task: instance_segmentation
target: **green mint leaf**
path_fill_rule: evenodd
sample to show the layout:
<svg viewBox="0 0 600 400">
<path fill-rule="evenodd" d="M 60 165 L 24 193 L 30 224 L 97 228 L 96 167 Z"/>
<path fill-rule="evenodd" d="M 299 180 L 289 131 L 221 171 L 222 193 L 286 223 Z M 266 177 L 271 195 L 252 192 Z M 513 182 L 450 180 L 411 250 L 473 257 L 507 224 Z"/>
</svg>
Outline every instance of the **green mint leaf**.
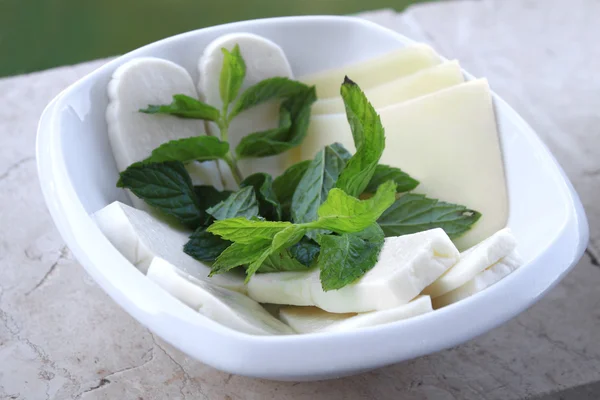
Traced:
<svg viewBox="0 0 600 400">
<path fill-rule="evenodd" d="M 247 266 L 246 271 L 246 276 L 245 283 L 247 284 L 252 276 L 257 272 L 265 261 L 275 253 L 272 248 L 268 247 L 252 262 Z"/>
<path fill-rule="evenodd" d="M 271 243 L 276 234 L 293 225 L 289 222 L 275 221 L 267 221 L 251 220 L 241 217 L 216 221 L 208 227 L 208 231 L 225 239 L 241 244 L 251 244 L 257 241 L 267 241 Z"/>
<path fill-rule="evenodd" d="M 348 162 L 352 156 L 352 154 L 340 143 L 337 142 L 330 145 L 331 149 L 335 151 L 338 155 L 344 162 Z"/>
<path fill-rule="evenodd" d="M 184 245 L 183 251 L 197 260 L 204 262 L 214 262 L 221 253 L 232 244 L 232 243 L 212 234 L 212 233 L 206 231 L 206 227 L 200 227 L 190 236 L 190 240 Z"/>
<path fill-rule="evenodd" d="M 282 212 L 282 218 L 285 220 L 291 220 L 291 205 L 294 192 L 299 183 L 309 166 L 311 162 L 309 159 L 292 165 L 281 175 L 273 181 L 273 189 L 277 198 L 281 204 Z"/>
<path fill-rule="evenodd" d="M 251 245 L 249 245 L 238 243 L 234 243 L 225 249 L 217 258 L 215 262 L 212 266 L 210 276 L 228 271 L 236 267 L 244 265 L 251 264 L 261 256 L 265 250 L 269 249 L 270 245 L 270 241 L 257 241 Z"/>
<path fill-rule="evenodd" d="M 253 187 L 245 187 L 231 194 L 228 198 L 209 208 L 205 211 L 217 220 L 224 220 L 237 217 L 242 217 L 249 218 L 258 216 L 259 212 L 258 204 Z"/>
<path fill-rule="evenodd" d="M 274 235 L 270 246 L 264 250 L 260 256 L 247 267 L 246 274 L 247 275 L 246 282 L 248 282 L 252 275 L 257 272 L 268 258 L 279 253 L 286 248 L 293 245 L 299 241 L 304 235 L 306 228 L 296 225 L 290 225 Z"/>
<path fill-rule="evenodd" d="M 340 148 L 332 145 L 326 147 L 318 153 L 310 163 L 296 188 L 292 197 L 291 212 L 293 221 L 297 223 L 303 223 L 315 221 L 318 217 L 318 211 L 319 207 L 326 199 L 330 190 L 334 188 L 339 175 L 345 165 L 344 154 L 340 153 Z"/>
<path fill-rule="evenodd" d="M 376 265 L 380 251 L 384 243 L 384 234 L 375 222 L 363 231 L 351 234 L 335 235 L 323 235 L 318 238 L 321 248 L 317 263 L 320 270 L 320 278 L 322 287 L 324 291 L 336 290 L 354 282 Z"/>
<path fill-rule="evenodd" d="M 318 256 L 320 251 L 320 247 L 317 243 L 305 236 L 299 242 L 292 246 L 288 249 L 291 256 L 299 262 L 307 267 L 311 267 L 314 263 Z"/>
<path fill-rule="evenodd" d="M 219 82 L 221 99 L 223 103 L 223 109 L 225 113 L 229 106 L 235 99 L 242 85 L 246 74 L 246 66 L 237 43 L 231 52 L 224 48 L 221 49 L 223 53 L 223 62 Z"/>
<path fill-rule="evenodd" d="M 396 192 L 401 193 L 410 191 L 418 187 L 419 181 L 411 177 L 400 169 L 381 164 L 376 166 L 374 174 L 371 179 L 364 192 L 374 193 L 381 184 L 389 180 L 393 180 L 397 185 Z"/>
<path fill-rule="evenodd" d="M 280 204 L 274 190 L 272 176 L 266 173 L 255 173 L 244 179 L 240 184 L 240 188 L 249 187 L 253 187 L 254 188 L 259 208 L 259 214 L 268 220 L 275 221 L 281 220 L 282 213 Z"/>
<path fill-rule="evenodd" d="M 212 136 L 195 136 L 171 141 L 164 143 L 152 151 L 151 156 L 142 161 L 145 163 L 157 163 L 169 161 L 179 161 L 185 163 L 193 161 L 206 161 L 210 160 L 223 159 L 229 151 L 229 143 L 223 142 L 217 138 Z"/>
<path fill-rule="evenodd" d="M 263 157 L 275 155 L 282 153 L 301 144 L 307 133 L 310 120 L 311 106 L 316 100 L 316 92 L 313 86 L 286 99 L 280 106 L 280 115 L 278 128 L 265 131 L 252 133 L 242 138 L 236 149 L 236 153 L 239 158 L 258 157 Z"/>
<path fill-rule="evenodd" d="M 211 121 L 218 121 L 220 117 L 220 113 L 219 110 L 209 105 L 191 97 L 181 94 L 173 95 L 173 100 L 171 104 L 165 105 L 150 105 L 145 109 L 140 109 L 139 112 L 150 114 L 168 114 L 184 118 L 199 119 Z"/>
<path fill-rule="evenodd" d="M 419 194 L 407 193 L 394 202 L 381 216 L 378 221 L 386 236 L 399 236 L 423 231 L 435 228 L 441 228 L 452 238 L 458 237 L 466 232 L 478 221 L 481 216 L 479 212 L 469 209 L 464 206 L 439 201 L 435 199 L 431 199 Z"/>
<path fill-rule="evenodd" d="M 360 200 L 347 194 L 340 189 L 335 188 L 330 191 L 326 201 L 319 207 L 318 212 L 319 219 L 313 223 L 309 224 L 311 228 L 316 228 L 332 230 L 338 233 L 347 233 L 358 232 L 364 229 L 376 221 L 395 201 L 395 194 L 396 184 L 392 181 L 388 181 L 380 185 L 373 197 L 365 200 Z"/>
<path fill-rule="evenodd" d="M 341 94 L 345 104 L 347 118 L 351 128 L 357 151 L 347 163 L 338 180 L 336 186 L 352 196 L 357 196 L 361 194 L 370 182 L 385 147 L 385 132 L 379 116 L 357 84 L 346 77 L 341 89 Z"/>
<path fill-rule="evenodd" d="M 197 197 L 202 209 L 205 210 L 227 199 L 233 192 L 225 190 L 221 192 L 212 186 L 204 185 L 197 185 L 193 187 Z"/>
<path fill-rule="evenodd" d="M 232 110 L 229 117 L 230 120 L 243 111 L 260 104 L 275 99 L 287 98 L 306 91 L 309 87 L 303 83 L 283 77 L 272 77 L 264 80 L 246 89 L 240 96 Z"/>
<path fill-rule="evenodd" d="M 117 184 L 118 187 L 130 189 L 135 195 L 165 214 L 172 216 L 185 225 L 194 229 L 202 223 L 204 216 L 204 212 L 201 208 L 195 193 L 190 177 L 183 164 L 177 160 L 169 162 L 149 164 L 137 163 L 130 166 L 124 171 L 120 173 L 120 178 Z"/>
<path fill-rule="evenodd" d="M 274 252 L 283 249 L 287 248 L 295 244 L 301 240 L 305 233 L 307 229 L 298 225 L 291 225 L 274 235 L 271 246 Z"/>
<path fill-rule="evenodd" d="M 290 251 L 285 250 L 268 256 L 259 268 L 257 272 L 260 273 L 278 272 L 287 271 L 304 271 L 308 270 L 308 267 L 297 260 L 294 257 L 293 258 Z"/>
</svg>

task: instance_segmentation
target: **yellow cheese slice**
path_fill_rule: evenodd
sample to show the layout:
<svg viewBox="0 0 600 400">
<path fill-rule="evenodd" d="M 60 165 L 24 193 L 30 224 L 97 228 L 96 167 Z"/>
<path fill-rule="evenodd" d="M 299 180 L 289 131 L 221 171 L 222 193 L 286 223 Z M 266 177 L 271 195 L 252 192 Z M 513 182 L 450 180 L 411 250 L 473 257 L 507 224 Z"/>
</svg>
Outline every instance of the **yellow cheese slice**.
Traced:
<svg viewBox="0 0 600 400">
<path fill-rule="evenodd" d="M 370 89 L 365 90 L 365 94 L 373 106 L 377 108 L 381 108 L 425 95 L 452 86 L 457 85 L 464 82 L 464 78 L 458 61 L 454 60 L 421 70 L 413 74 L 380 85 Z M 328 98 L 319 100 L 312 106 L 312 115 L 345 113 L 345 107 L 341 96 Z"/>
<path fill-rule="evenodd" d="M 430 47 L 424 44 L 415 44 L 385 54 L 381 56 L 357 63 L 319 72 L 298 78 L 307 85 L 316 85 L 317 95 L 320 99 L 339 96 L 340 86 L 346 75 L 365 90 L 416 72 L 417 71 L 442 63 L 438 54 Z"/>
<path fill-rule="evenodd" d="M 508 215 L 508 203 L 503 161 L 489 86 L 485 78 L 458 85 L 415 99 L 378 110 L 386 131 L 386 147 L 380 162 L 402 169 L 422 182 L 414 191 L 441 200 L 464 205 L 482 213 L 481 219 L 466 234 L 455 240 L 457 247 L 462 250 L 477 244 L 505 226 Z M 355 150 L 349 126 L 345 114 L 312 116 L 307 137 L 295 156 L 300 159 L 311 159 L 318 150 L 335 142 L 341 142 L 350 152 Z"/>
</svg>

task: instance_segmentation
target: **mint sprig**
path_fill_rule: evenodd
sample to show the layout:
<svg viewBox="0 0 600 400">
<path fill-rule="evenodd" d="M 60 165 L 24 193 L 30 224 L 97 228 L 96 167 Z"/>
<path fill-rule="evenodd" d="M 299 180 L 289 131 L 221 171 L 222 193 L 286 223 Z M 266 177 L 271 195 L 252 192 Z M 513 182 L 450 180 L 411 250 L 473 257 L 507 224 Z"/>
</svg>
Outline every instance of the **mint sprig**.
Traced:
<svg viewBox="0 0 600 400">
<path fill-rule="evenodd" d="M 325 229 L 330 230 L 339 235 L 360 232 L 370 227 L 393 202 L 395 198 L 395 182 L 389 181 L 380 186 L 372 198 L 365 200 L 360 200 L 349 195 L 339 189 L 333 189 L 329 192 L 328 199 L 318 208 L 318 218 L 314 221 L 305 223 L 295 224 L 288 222 L 279 222 L 263 221 L 255 219 L 237 218 L 216 221 L 206 230 L 209 232 L 234 243 L 236 250 L 242 244 L 246 246 L 244 258 L 248 265 L 246 271 L 248 279 L 259 270 L 263 262 L 269 257 L 293 246 L 302 240 L 308 233 Z M 217 273 L 224 272 L 243 264 L 228 251 L 224 256 L 219 256 L 216 263 L 217 267 L 212 272 Z M 366 267 L 362 264 L 361 268 L 366 271 Z M 319 241 L 327 235 L 321 235 Z"/>
<path fill-rule="evenodd" d="M 385 132 L 378 114 L 358 86 L 346 76 L 341 91 L 356 150 L 354 156 L 338 143 L 323 148 L 313 159 L 294 164 L 275 180 L 267 173 L 256 173 L 244 179 L 237 166 L 237 159 L 279 154 L 301 144 L 308 129 L 311 105 L 316 100 L 315 89 L 287 78 L 277 77 L 262 81 L 241 92 L 247 68 L 237 44 L 231 51 L 223 49 L 223 64 L 219 80 L 219 87 L 222 104 L 221 110 L 185 95 L 175 95 L 171 104 L 150 106 L 139 111 L 150 114 L 167 114 L 183 118 L 194 118 L 215 122 L 220 130 L 220 137 L 201 136 L 171 141 L 160 146 L 146 159 L 132 165 L 120 174 L 118 186 L 129 189 L 152 206 L 194 230 L 183 250 L 195 259 L 212 264 L 211 276 L 239 267 L 245 268 L 248 280 L 255 273 L 319 269 L 322 288 L 326 291 L 339 289 L 359 279 L 375 265 L 386 236 L 404 235 L 438 227 L 444 229 L 452 239 L 463 235 L 482 215 L 463 206 L 444 202 L 409 192 L 418 186 L 419 182 L 400 169 L 378 163 L 385 146 Z M 279 126 L 268 131 L 248 133 L 234 150 L 227 143 L 229 125 L 236 116 L 255 106 L 273 100 L 281 100 Z M 241 188 L 235 192 L 219 191 L 211 186 L 193 186 L 184 164 L 190 161 L 225 160 Z"/>
</svg>

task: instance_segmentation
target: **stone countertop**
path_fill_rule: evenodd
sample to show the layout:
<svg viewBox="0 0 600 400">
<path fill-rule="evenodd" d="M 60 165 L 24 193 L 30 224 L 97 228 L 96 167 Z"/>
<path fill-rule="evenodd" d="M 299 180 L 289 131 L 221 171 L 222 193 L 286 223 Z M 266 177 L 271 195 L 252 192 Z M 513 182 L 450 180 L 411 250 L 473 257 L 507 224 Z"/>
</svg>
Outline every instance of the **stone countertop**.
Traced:
<svg viewBox="0 0 600 400">
<path fill-rule="evenodd" d="M 349 378 L 313 383 L 283 383 L 233 376 L 196 362 L 159 340 L 113 303 L 80 267 L 56 231 L 45 206 L 37 180 L 35 160 L 35 134 L 37 121 L 45 105 L 64 88 L 102 64 L 103 60 L 0 80 L 0 349 L 0 399 L 375 399 L 523 399 L 548 394 L 547 399 L 600 399 L 600 263 L 600 202 L 600 85 L 599 2 L 592 0 L 493 0 L 432 3 L 415 6 L 400 14 L 385 10 L 361 15 L 416 39 L 428 42 L 448 58 L 457 58 L 473 75 L 489 77 L 490 85 L 525 117 L 554 153 L 576 187 L 587 210 L 591 232 L 590 246 L 578 266 L 538 304 L 503 326 L 461 346 L 407 362 Z"/>
</svg>

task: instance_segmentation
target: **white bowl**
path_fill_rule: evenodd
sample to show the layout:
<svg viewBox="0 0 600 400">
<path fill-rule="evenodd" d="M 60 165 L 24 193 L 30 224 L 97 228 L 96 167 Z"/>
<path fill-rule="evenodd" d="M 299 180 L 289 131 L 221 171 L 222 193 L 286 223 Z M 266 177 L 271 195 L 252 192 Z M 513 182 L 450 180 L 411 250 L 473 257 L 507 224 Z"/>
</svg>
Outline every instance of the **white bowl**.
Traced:
<svg viewBox="0 0 600 400">
<path fill-rule="evenodd" d="M 497 284 L 471 297 L 443 309 L 407 320 L 348 332 L 281 336 L 255 336 L 234 331 L 194 312 L 147 279 L 114 248 L 92 221 L 89 215 L 116 200 L 129 203 L 124 192 L 116 188 L 117 172 L 107 137 L 105 114 L 107 103 L 106 86 L 114 70 L 124 62 L 138 56 L 153 56 L 168 59 L 183 66 L 197 79 L 197 61 L 204 47 L 215 38 L 226 33 L 242 31 L 263 35 L 279 44 L 287 55 L 295 73 L 299 75 L 375 56 L 412 42 L 402 35 L 356 17 L 320 17 L 278 18 L 240 22 L 198 30 L 159 41 L 127 54 L 103 66 L 65 90 L 45 110 L 40 121 L 37 142 L 37 157 L 40 180 L 50 212 L 63 238 L 85 269 L 112 298 L 136 319 L 165 340 L 189 355 L 216 368 L 232 373 L 269 379 L 296 380 L 318 379 L 346 375 L 411 359 L 462 343 L 496 327 L 529 307 L 561 279 L 583 254 L 588 240 L 588 225 L 580 200 L 557 162 L 532 130 L 509 105 L 494 94 L 494 99 L 506 168 L 510 201 L 509 224 L 517 238 L 526 264 Z"/>
</svg>

